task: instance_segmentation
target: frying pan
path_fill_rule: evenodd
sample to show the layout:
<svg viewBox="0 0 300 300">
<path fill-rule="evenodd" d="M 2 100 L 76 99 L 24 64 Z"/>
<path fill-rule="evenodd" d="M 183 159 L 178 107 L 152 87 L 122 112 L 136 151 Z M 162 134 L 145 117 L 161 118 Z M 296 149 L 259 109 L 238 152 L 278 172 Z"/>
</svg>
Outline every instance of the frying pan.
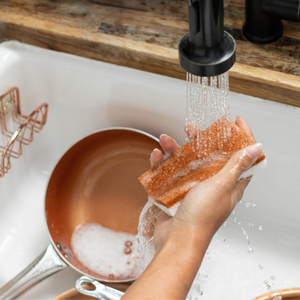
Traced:
<svg viewBox="0 0 300 300">
<path fill-rule="evenodd" d="M 45 251 L 23 271 L 0 289 L 0 299 L 13 299 L 35 283 L 69 266 L 81 273 L 103 282 L 128 282 L 136 278 L 109 277 L 99 274 L 83 265 L 72 252 L 71 241 L 72 234 L 78 225 L 89 223 L 97 223 L 105 227 L 116 231 L 136 234 L 140 212 L 147 201 L 147 194 L 138 181 L 138 177 L 150 167 L 149 158 L 151 151 L 155 148 L 161 149 L 157 138 L 144 132 L 130 128 L 108 128 L 93 134 L 81 140 L 70 148 L 58 162 L 49 180 L 45 200 L 45 213 L 48 231 L 50 236 L 51 242 Z"/>
</svg>

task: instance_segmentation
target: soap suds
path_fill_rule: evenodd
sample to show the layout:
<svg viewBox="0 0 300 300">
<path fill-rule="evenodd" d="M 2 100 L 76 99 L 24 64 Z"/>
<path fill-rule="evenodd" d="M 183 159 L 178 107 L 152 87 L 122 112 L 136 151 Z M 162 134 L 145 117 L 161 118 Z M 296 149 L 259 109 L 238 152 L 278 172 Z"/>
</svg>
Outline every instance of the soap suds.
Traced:
<svg viewBox="0 0 300 300">
<path fill-rule="evenodd" d="M 133 279 L 139 276 L 140 272 L 138 267 L 139 255 L 137 247 L 136 235 L 124 232 L 117 232 L 108 228 L 106 228 L 96 223 L 88 223 L 90 224 L 78 225 L 73 233 L 71 243 L 73 252 L 82 264 L 91 270 L 97 273 L 110 279 Z M 149 263 L 154 253 L 154 249 L 149 245 L 147 254 L 145 258 L 145 264 Z"/>
</svg>

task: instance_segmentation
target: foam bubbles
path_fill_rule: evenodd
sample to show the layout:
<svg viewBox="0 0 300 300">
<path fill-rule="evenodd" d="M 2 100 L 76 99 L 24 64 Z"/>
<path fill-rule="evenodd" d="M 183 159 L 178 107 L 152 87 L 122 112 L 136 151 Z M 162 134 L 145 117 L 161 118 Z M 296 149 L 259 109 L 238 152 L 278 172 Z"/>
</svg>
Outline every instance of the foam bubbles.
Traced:
<svg viewBox="0 0 300 300">
<path fill-rule="evenodd" d="M 99 274 L 110 278 L 111 279 L 120 279 L 135 278 L 139 276 L 140 272 L 138 266 L 139 255 L 137 249 L 136 235 L 124 232 L 117 232 L 96 223 L 88 223 L 90 224 L 78 225 L 73 233 L 71 243 L 73 252 L 81 263 L 91 270 Z"/>
</svg>

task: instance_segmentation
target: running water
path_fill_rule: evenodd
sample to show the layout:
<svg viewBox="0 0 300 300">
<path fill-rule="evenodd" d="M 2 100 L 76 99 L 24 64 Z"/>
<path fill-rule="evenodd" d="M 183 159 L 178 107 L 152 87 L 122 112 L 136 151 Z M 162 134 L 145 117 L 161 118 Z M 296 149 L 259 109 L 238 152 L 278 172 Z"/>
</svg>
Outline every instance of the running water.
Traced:
<svg viewBox="0 0 300 300">
<path fill-rule="evenodd" d="M 227 73 L 212 77 L 202 77 L 187 73 L 186 80 L 187 84 L 186 93 L 186 128 L 188 128 L 188 136 L 190 140 L 196 137 L 196 142 L 194 147 L 194 151 L 205 150 L 205 148 L 210 142 L 210 134 L 207 136 L 202 132 L 215 122 L 223 117 L 222 121 L 220 124 L 218 132 L 218 145 L 219 149 L 223 149 L 225 142 L 230 136 L 230 129 L 229 120 L 230 116 L 229 93 L 229 86 L 228 71 Z"/>
</svg>

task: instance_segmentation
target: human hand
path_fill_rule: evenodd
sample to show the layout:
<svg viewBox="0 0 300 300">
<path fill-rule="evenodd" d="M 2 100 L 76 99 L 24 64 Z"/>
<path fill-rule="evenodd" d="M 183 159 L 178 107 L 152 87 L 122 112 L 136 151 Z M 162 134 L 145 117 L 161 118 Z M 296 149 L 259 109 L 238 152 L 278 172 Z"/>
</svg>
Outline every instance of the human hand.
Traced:
<svg viewBox="0 0 300 300">
<path fill-rule="evenodd" d="M 239 177 L 244 171 L 252 166 L 262 151 L 262 144 L 255 144 L 239 151 L 235 153 L 221 171 L 214 176 L 202 182 L 190 190 L 184 199 L 175 216 L 171 218 L 162 212 L 161 213 L 155 229 L 153 242 L 157 250 L 169 238 L 175 235 L 181 234 L 184 236 L 199 238 L 199 243 L 204 234 L 209 241 L 214 234 L 223 223 L 227 219 L 237 203 L 242 197 L 245 189 L 249 183 L 251 178 L 239 180 Z M 163 134 L 160 138 L 160 143 L 167 155 L 177 150 L 180 146 L 170 137 Z M 251 129 L 241 117 L 237 117 L 236 124 L 255 142 Z M 152 153 L 150 159 L 151 165 L 155 165 L 162 162 L 164 158 L 160 150 L 156 149 Z M 188 136 L 191 133 L 187 132 Z"/>
<path fill-rule="evenodd" d="M 216 231 L 227 218 L 241 197 L 250 179 L 238 180 L 240 175 L 255 162 L 262 150 L 261 143 L 240 150 L 233 156 L 219 173 L 192 188 L 183 200 L 175 216 L 171 218 L 161 211 L 154 233 L 153 240 L 156 250 L 155 256 L 142 274 L 128 289 L 122 299 L 185 299 L 192 283 L 198 271 L 211 239 Z M 167 156 L 176 150 L 180 146 L 170 137 L 163 134 L 160 138 L 160 143 Z M 150 159 L 152 166 L 162 162 L 165 158 L 160 150 L 156 149 L 152 152 Z M 254 142 L 253 134 L 243 119 L 239 117 L 235 122 Z M 159 209 L 154 205 L 156 213 Z M 191 132 L 187 132 L 189 137 Z"/>
</svg>

